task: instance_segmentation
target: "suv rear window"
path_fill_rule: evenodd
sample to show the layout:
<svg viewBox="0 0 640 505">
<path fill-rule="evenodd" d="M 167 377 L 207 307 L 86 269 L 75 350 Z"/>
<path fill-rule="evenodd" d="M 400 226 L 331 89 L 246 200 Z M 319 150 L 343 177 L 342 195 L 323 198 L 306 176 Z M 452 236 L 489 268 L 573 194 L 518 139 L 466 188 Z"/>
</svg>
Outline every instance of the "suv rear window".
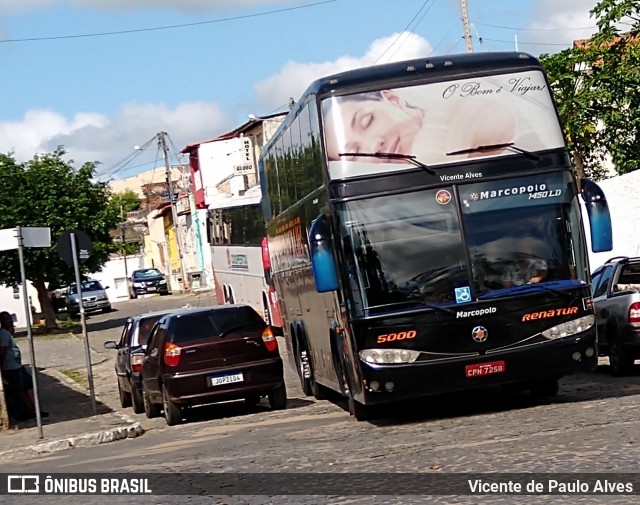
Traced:
<svg viewBox="0 0 640 505">
<path fill-rule="evenodd" d="M 139 321 L 138 334 L 138 345 L 146 345 L 148 339 L 155 324 L 164 314 L 160 314 L 156 315 L 143 318 Z"/>
<path fill-rule="evenodd" d="M 200 339 L 222 334 L 234 329 L 242 331 L 260 331 L 265 328 L 265 323 L 259 315 L 250 307 L 233 307 L 235 308 L 212 310 L 214 311 L 181 315 L 174 318 L 170 327 L 171 341 L 175 343 Z"/>
</svg>

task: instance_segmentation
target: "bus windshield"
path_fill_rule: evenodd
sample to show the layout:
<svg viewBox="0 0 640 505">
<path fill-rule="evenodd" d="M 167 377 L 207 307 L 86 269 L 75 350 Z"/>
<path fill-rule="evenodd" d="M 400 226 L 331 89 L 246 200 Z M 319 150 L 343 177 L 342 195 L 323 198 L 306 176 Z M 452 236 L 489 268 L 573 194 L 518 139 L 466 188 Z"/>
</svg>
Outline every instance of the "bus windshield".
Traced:
<svg viewBox="0 0 640 505">
<path fill-rule="evenodd" d="M 586 262 L 579 243 L 581 225 L 577 196 L 568 173 L 547 174 L 418 191 L 406 194 L 378 197 L 341 203 L 338 207 L 346 269 L 349 280 L 353 315 L 374 313 L 404 306 L 415 307 L 469 302 L 489 292 L 497 297 L 520 284 L 515 277 L 522 270 L 539 270 L 543 282 L 558 281 L 585 282 L 587 271 Z"/>
</svg>

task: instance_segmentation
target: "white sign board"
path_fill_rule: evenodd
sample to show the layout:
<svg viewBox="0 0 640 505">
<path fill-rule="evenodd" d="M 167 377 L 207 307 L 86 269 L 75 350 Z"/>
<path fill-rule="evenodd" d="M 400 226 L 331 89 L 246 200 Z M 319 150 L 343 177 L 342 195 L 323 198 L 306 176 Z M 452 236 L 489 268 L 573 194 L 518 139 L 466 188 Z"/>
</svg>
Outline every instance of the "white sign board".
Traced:
<svg viewBox="0 0 640 505">
<path fill-rule="evenodd" d="M 23 241 L 23 247 L 51 247 L 51 235 L 49 227 L 22 227 L 21 230 Z"/>
<path fill-rule="evenodd" d="M 9 229 L 4 229 L 0 230 L 0 250 L 10 250 L 18 248 L 17 228 L 11 228 Z"/>
</svg>

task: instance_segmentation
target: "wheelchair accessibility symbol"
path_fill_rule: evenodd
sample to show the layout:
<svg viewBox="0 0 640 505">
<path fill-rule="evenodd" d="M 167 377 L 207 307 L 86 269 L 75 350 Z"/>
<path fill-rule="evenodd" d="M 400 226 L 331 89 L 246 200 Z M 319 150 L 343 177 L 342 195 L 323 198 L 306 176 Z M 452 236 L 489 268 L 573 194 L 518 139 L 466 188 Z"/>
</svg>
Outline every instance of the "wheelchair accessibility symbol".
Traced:
<svg viewBox="0 0 640 505">
<path fill-rule="evenodd" d="M 455 292 L 456 302 L 458 303 L 462 303 L 471 301 L 471 297 L 470 288 L 469 286 L 465 287 L 455 288 Z"/>
</svg>

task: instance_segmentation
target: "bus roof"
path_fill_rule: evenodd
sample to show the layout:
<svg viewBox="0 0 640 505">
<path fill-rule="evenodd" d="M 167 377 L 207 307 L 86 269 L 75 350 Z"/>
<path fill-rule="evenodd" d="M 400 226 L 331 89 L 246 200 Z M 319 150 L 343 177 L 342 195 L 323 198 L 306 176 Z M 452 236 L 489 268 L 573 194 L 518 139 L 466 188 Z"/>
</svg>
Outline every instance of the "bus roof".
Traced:
<svg viewBox="0 0 640 505">
<path fill-rule="evenodd" d="M 353 88 L 364 87 L 373 80 L 377 86 L 387 83 L 396 85 L 406 80 L 414 81 L 418 78 L 443 77 L 477 72 L 480 73 L 489 70 L 513 70 L 519 67 L 523 68 L 529 68 L 540 65 L 539 61 L 530 54 L 518 52 L 498 52 L 494 53 L 476 53 L 422 58 L 360 68 L 324 77 L 313 82 L 303 95 L 312 94 L 323 95 L 331 93 L 339 93 L 346 89 L 351 91 Z"/>
</svg>

